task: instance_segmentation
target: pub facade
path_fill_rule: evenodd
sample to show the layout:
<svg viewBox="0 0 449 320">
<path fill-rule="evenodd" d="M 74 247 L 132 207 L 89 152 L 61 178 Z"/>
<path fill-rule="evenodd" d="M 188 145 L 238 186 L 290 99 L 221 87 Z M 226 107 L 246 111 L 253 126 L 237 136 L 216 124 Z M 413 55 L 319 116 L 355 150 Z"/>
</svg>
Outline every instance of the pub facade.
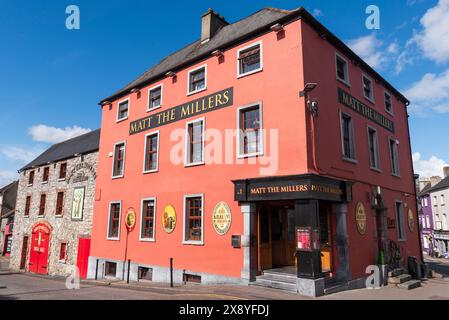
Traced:
<svg viewBox="0 0 449 320">
<path fill-rule="evenodd" d="M 10 264 L 10 268 L 15 271 L 47 275 L 68 276 L 77 273 L 82 278 L 86 278 L 90 246 L 96 175 L 98 156 L 99 129 L 80 136 L 54 145 L 20 170 L 20 174 Z"/>
<path fill-rule="evenodd" d="M 416 202 L 407 115 L 408 100 L 304 9 L 287 10 L 265 8 L 242 20 L 231 24 L 210 9 L 202 17 L 201 39 L 168 57 L 127 86 L 101 102 L 102 116 L 97 187 L 102 196 L 95 201 L 91 254 L 89 261 L 88 278 L 110 278 L 134 281 L 183 282 L 255 284 L 266 284 L 266 275 L 281 274 L 289 282 L 277 286 L 308 295 L 321 295 L 328 284 L 342 283 L 353 288 L 364 285 L 368 265 L 406 265 L 408 257 L 420 257 Z M 393 262 L 391 249 L 401 253 Z M 268 286 L 277 287 L 274 279 Z"/>
</svg>

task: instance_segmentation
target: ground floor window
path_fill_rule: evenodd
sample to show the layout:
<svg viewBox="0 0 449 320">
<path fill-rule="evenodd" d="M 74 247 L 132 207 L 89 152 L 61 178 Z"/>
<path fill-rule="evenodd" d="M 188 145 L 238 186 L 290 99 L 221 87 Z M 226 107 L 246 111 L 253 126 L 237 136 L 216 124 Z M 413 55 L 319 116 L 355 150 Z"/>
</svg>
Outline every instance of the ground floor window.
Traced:
<svg viewBox="0 0 449 320">
<path fill-rule="evenodd" d="M 108 239 L 112 239 L 114 240 L 119 239 L 120 229 L 121 204 L 120 202 L 115 202 L 117 203 L 112 203 L 110 204 L 109 213 L 109 218 L 108 235 Z"/>
<path fill-rule="evenodd" d="M 184 238 L 185 242 L 201 243 L 203 239 L 203 198 L 202 194 L 197 196 L 185 196 L 185 236 Z"/>
<path fill-rule="evenodd" d="M 65 262 L 67 258 L 67 242 L 66 244 L 65 242 L 60 244 L 60 250 L 59 259 L 60 261 L 64 261 Z"/>
<path fill-rule="evenodd" d="M 141 240 L 154 240 L 155 220 L 155 199 L 144 199 L 142 202 L 141 225 L 141 232 L 140 236 Z"/>
<path fill-rule="evenodd" d="M 117 269 L 117 263 L 111 262 L 106 262 L 105 265 L 105 276 L 110 277 L 116 277 Z"/>
<path fill-rule="evenodd" d="M 138 270 L 138 280 L 151 281 L 152 281 L 152 279 L 153 269 L 151 268 L 143 267 L 139 267 Z"/>
<path fill-rule="evenodd" d="M 406 240 L 406 235 L 404 217 L 403 206 L 401 202 L 399 202 L 399 201 L 395 203 L 395 206 L 397 225 L 398 240 Z"/>
</svg>

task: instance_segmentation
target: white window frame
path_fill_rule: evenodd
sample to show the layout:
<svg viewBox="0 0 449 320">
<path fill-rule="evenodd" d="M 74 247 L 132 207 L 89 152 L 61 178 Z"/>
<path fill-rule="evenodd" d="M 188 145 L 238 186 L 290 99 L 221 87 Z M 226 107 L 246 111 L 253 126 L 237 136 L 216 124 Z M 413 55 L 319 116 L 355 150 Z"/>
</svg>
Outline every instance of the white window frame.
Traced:
<svg viewBox="0 0 449 320">
<path fill-rule="evenodd" d="M 350 114 L 339 110 L 340 115 L 339 119 L 340 123 L 341 147 L 342 149 L 342 159 L 345 161 L 353 163 L 358 163 L 357 156 L 356 143 L 355 138 L 354 117 Z M 353 158 L 348 157 L 345 155 L 343 135 L 343 116 L 345 116 L 351 118 L 351 123 L 350 134 L 352 141 L 351 145 L 353 156 Z"/>
<path fill-rule="evenodd" d="M 393 116 L 394 114 L 393 98 L 392 94 L 388 93 L 390 92 L 384 91 L 384 103 L 385 111 L 389 114 Z M 391 110 L 388 110 L 386 106 L 386 96 L 387 94 L 390 98 L 391 108 Z"/>
<path fill-rule="evenodd" d="M 144 242 L 154 242 L 156 241 L 156 237 L 157 211 L 157 201 L 156 197 L 150 197 L 148 198 L 143 198 L 141 201 L 140 221 L 139 236 L 139 241 Z M 153 237 L 151 238 L 144 238 L 142 237 L 143 219 L 143 206 L 145 201 L 153 201 L 154 205 L 153 229 Z"/>
<path fill-rule="evenodd" d="M 148 89 L 148 97 L 147 112 L 148 112 L 159 109 L 160 108 L 163 106 L 163 83 L 162 83 Z M 160 102 L 159 106 L 154 107 L 150 107 L 151 103 L 150 99 L 151 97 L 151 91 L 158 89 L 159 87 L 161 91 L 161 95 Z"/>
<path fill-rule="evenodd" d="M 131 105 L 130 102 L 130 97 L 127 98 L 122 100 L 117 103 L 116 124 L 117 123 L 127 120 L 129 117 Z M 128 102 L 128 112 L 126 117 L 119 119 L 119 115 L 120 105 L 125 102 Z"/>
<path fill-rule="evenodd" d="M 399 154 L 398 143 L 397 139 L 393 138 L 394 137 L 389 137 L 388 140 L 388 144 L 390 156 L 391 172 L 392 175 L 396 177 L 400 177 L 400 171 Z M 394 152 L 391 147 L 391 142 L 394 142 L 395 146 L 396 153 L 395 156 L 397 164 L 397 172 L 394 172 L 393 170 L 394 166 L 393 161 L 393 156 L 392 152 Z"/>
<path fill-rule="evenodd" d="M 444 212 L 442 215 L 442 230 L 444 230 L 444 231 L 448 230 L 448 221 L 447 216 Z"/>
<path fill-rule="evenodd" d="M 445 195 L 443 194 L 441 194 L 440 197 L 441 206 L 445 206 Z"/>
<path fill-rule="evenodd" d="M 194 245 L 203 246 L 204 244 L 204 218 L 205 212 L 204 193 L 200 193 L 202 194 L 194 194 L 184 195 L 183 199 L 183 233 L 182 244 L 187 245 Z M 195 198 L 197 197 L 201 197 L 202 210 L 201 223 L 201 240 L 199 241 L 186 240 L 186 226 L 187 216 L 186 218 L 187 212 L 186 213 L 187 208 L 186 203 L 187 199 L 191 198 Z"/>
<path fill-rule="evenodd" d="M 423 199 L 424 203 L 424 207 L 427 207 L 428 206 L 428 202 L 427 197 L 424 197 Z"/>
<path fill-rule="evenodd" d="M 112 166 L 112 175 L 111 173 L 112 179 L 119 179 L 124 177 L 125 170 L 126 154 L 126 148 L 127 144 L 126 141 L 121 141 L 116 143 L 115 142 L 114 146 Z M 119 144 L 124 144 L 124 148 L 123 163 L 123 171 L 121 175 L 115 176 L 114 175 L 114 171 L 116 156 L 116 149 L 117 145 L 121 145 Z"/>
<path fill-rule="evenodd" d="M 377 129 L 373 127 L 368 125 L 367 128 L 368 144 L 369 150 L 369 154 L 370 152 L 370 130 L 374 131 L 375 133 L 375 142 L 374 140 L 375 146 L 374 144 L 376 166 L 373 166 L 371 163 L 371 155 L 370 153 L 369 156 L 370 167 L 372 170 L 379 171 L 381 170 L 380 165 L 380 153 L 378 140 L 378 133 Z"/>
<path fill-rule="evenodd" d="M 122 201 L 112 201 L 109 203 L 108 216 L 108 223 L 107 232 L 106 237 L 107 235 L 107 240 L 114 241 L 120 241 L 121 228 L 122 208 Z M 116 237 L 111 237 L 109 236 L 110 232 L 111 222 L 111 209 L 113 204 L 120 204 L 119 217 L 118 236 Z"/>
<path fill-rule="evenodd" d="M 205 117 L 202 117 L 186 122 L 185 131 L 185 146 L 184 165 L 185 167 L 189 167 L 203 165 L 205 164 L 205 130 L 206 124 Z M 202 128 L 202 161 L 198 162 L 189 163 L 188 161 L 189 155 L 189 148 L 190 140 L 189 131 L 188 129 L 190 124 L 194 124 L 198 122 L 202 122 L 203 123 Z"/>
<path fill-rule="evenodd" d="M 264 156 L 265 152 L 264 134 L 263 119 L 263 101 L 259 101 L 254 103 L 245 105 L 237 108 L 237 119 L 236 117 L 237 125 L 236 124 L 237 132 L 237 138 L 236 149 L 237 159 L 240 159 Z M 243 130 L 242 132 L 240 117 L 243 110 L 248 109 L 255 107 L 258 106 L 259 110 L 260 125 L 259 136 L 259 141 L 260 145 L 259 152 L 246 154 L 243 153 Z"/>
<path fill-rule="evenodd" d="M 263 71 L 263 41 L 259 40 L 237 50 L 237 78 L 241 78 L 247 76 Z M 246 73 L 240 73 L 240 53 L 253 47 L 257 46 L 258 45 L 259 45 L 260 51 L 260 66 L 259 68 Z"/>
<path fill-rule="evenodd" d="M 349 69 L 349 65 L 348 61 L 344 56 L 337 52 L 335 52 L 335 65 L 336 79 L 341 82 L 350 87 L 350 82 Z M 344 61 L 345 63 L 345 74 L 347 78 L 348 79 L 341 79 L 338 75 L 337 59 L 340 59 Z"/>
<path fill-rule="evenodd" d="M 208 74 L 207 69 L 207 64 L 204 64 L 188 71 L 187 84 L 187 96 L 193 95 L 200 92 L 207 90 L 207 82 Z M 190 91 L 191 79 L 191 74 L 203 68 L 204 68 L 205 76 L 205 85 L 203 89 L 195 90 L 194 91 Z"/>
<path fill-rule="evenodd" d="M 396 199 L 395 204 L 395 215 L 397 222 L 397 235 L 398 241 L 403 242 L 407 240 L 407 234 L 405 222 L 404 212 L 403 205 L 402 201 Z M 401 208 L 400 212 L 397 212 L 397 208 L 398 208 L 397 204 L 400 204 L 400 208 Z M 401 227 L 403 232 L 404 233 L 402 238 L 401 236 Z M 398 218 L 401 217 L 401 219 Z"/>
<path fill-rule="evenodd" d="M 425 215 L 426 227 L 426 228 L 430 228 L 432 227 L 430 221 L 430 217 L 429 215 Z"/>
<path fill-rule="evenodd" d="M 438 197 L 437 196 L 433 196 L 433 201 L 434 199 L 433 204 L 433 206 L 436 206 L 434 207 L 438 206 Z"/>
<path fill-rule="evenodd" d="M 374 92 L 374 82 L 371 77 L 367 76 L 366 74 L 362 74 L 362 86 L 363 96 L 369 101 L 373 103 L 375 103 Z M 365 94 L 364 85 L 365 87 L 364 81 L 365 79 L 369 80 L 371 84 L 371 91 L 372 97 L 367 97 Z"/>
<path fill-rule="evenodd" d="M 158 130 L 149 133 L 145 135 L 144 146 L 143 168 L 143 174 L 153 173 L 158 172 L 159 168 L 159 156 L 160 138 L 160 131 Z M 153 135 L 157 135 L 157 155 L 156 168 L 151 170 L 146 170 L 145 165 L 146 165 L 147 147 L 147 138 Z"/>
</svg>

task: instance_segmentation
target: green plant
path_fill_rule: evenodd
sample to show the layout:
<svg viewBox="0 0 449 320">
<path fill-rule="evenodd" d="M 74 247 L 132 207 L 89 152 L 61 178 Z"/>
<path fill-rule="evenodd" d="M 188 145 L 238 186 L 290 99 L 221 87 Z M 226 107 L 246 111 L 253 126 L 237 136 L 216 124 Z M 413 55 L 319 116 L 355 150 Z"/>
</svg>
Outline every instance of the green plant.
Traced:
<svg viewBox="0 0 449 320">
<path fill-rule="evenodd" d="M 379 251 L 377 264 L 379 265 L 383 265 L 387 264 L 385 262 L 385 254 L 383 250 L 382 250 L 380 251 Z"/>
</svg>

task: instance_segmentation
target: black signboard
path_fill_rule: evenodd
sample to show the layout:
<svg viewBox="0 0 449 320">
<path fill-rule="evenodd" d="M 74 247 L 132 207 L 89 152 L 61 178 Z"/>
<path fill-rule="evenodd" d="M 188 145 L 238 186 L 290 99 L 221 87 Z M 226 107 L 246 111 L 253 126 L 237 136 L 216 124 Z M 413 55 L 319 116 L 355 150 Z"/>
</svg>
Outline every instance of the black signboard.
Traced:
<svg viewBox="0 0 449 320">
<path fill-rule="evenodd" d="M 233 181 L 235 188 L 235 200 L 243 202 L 278 200 L 307 200 L 305 199 L 324 200 L 338 202 L 344 202 L 351 201 L 351 183 L 332 179 L 316 175 L 307 174 L 307 175 L 280 177 L 261 178 Z"/>
<path fill-rule="evenodd" d="M 381 126 L 389 131 L 393 133 L 395 132 L 395 127 L 393 121 L 392 121 L 377 111 L 371 108 L 340 88 L 338 88 L 338 96 L 339 102 L 347 107 L 360 114 L 366 118 Z"/>
<path fill-rule="evenodd" d="M 185 119 L 224 108 L 233 105 L 233 88 L 229 88 L 218 92 L 198 99 L 166 110 L 146 117 L 130 123 L 129 135 L 132 135 L 156 128 L 164 125 Z"/>
</svg>

